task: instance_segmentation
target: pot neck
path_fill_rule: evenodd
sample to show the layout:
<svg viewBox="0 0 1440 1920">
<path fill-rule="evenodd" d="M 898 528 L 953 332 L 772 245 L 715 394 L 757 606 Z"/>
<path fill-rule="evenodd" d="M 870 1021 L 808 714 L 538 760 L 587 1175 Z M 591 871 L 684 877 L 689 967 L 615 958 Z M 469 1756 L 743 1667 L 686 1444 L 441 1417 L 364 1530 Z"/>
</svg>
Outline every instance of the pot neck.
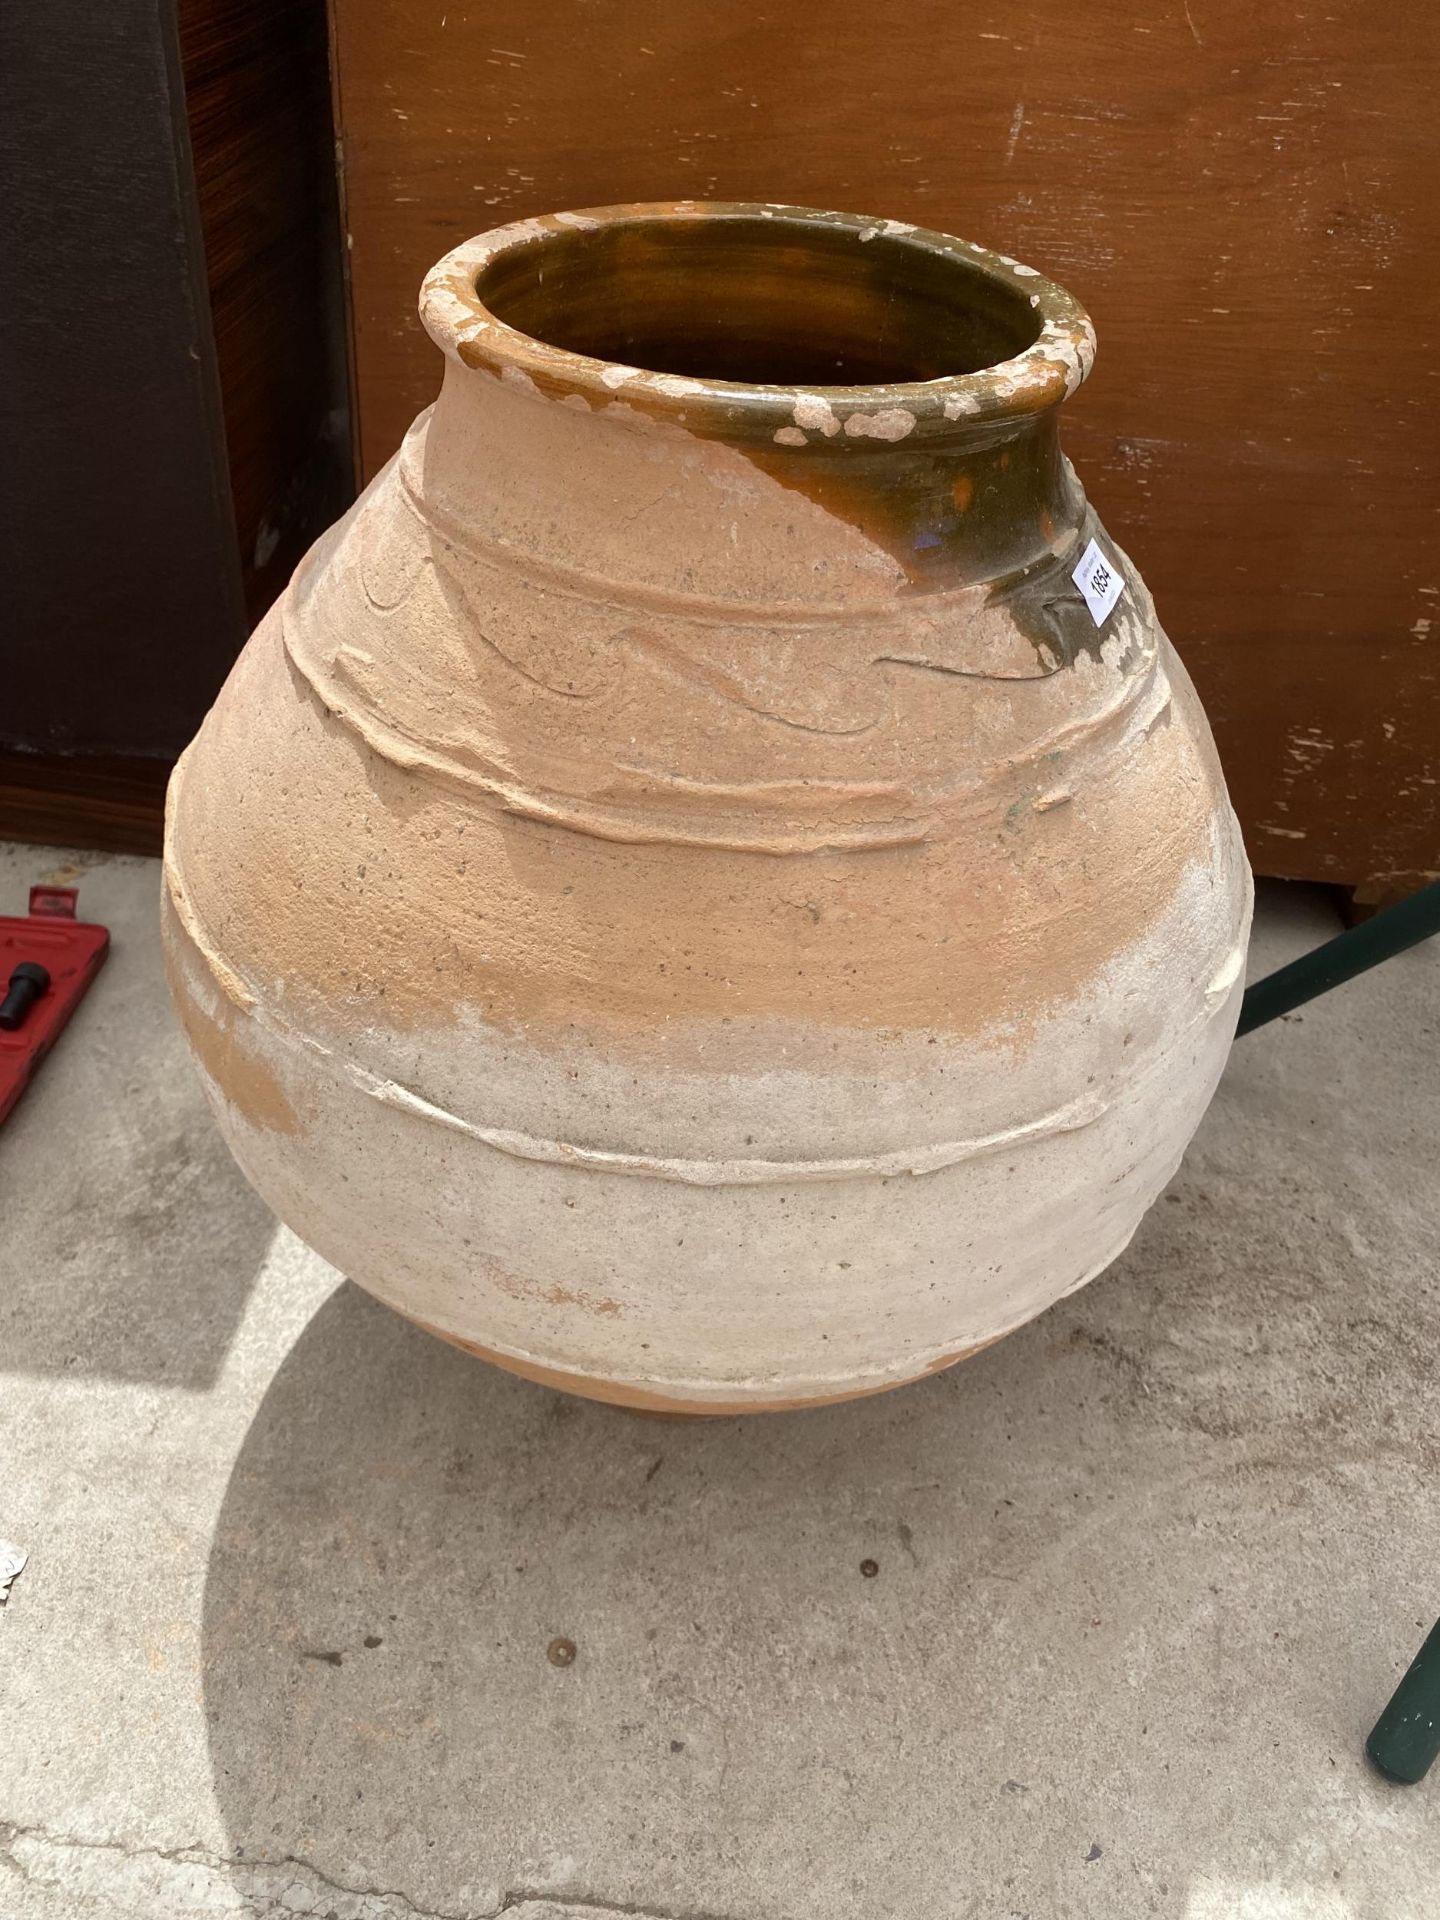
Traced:
<svg viewBox="0 0 1440 1920">
<path fill-rule="evenodd" d="M 1066 292 L 1016 263 L 940 234 L 797 209 L 637 207 L 556 216 L 483 236 L 448 255 L 426 280 L 421 315 L 449 362 L 434 416 L 404 455 L 409 486 L 451 538 L 507 547 L 539 564 L 638 588 L 733 600 L 840 601 L 966 588 L 1015 575 L 1069 545 L 1085 505 L 1058 442 L 1059 405 L 1087 373 L 1094 347 L 1088 320 Z M 805 377 L 835 372 L 866 376 L 843 385 Z"/>
</svg>

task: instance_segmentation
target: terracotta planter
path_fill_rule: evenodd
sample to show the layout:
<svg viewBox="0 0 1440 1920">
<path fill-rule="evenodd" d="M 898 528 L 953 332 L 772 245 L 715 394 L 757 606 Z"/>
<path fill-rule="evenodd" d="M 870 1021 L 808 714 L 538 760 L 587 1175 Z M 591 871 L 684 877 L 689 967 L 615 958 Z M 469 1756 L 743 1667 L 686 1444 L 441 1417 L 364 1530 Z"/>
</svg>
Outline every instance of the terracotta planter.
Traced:
<svg viewBox="0 0 1440 1920">
<path fill-rule="evenodd" d="M 275 1210 L 334 1264 L 406 1315 L 520 1372 L 603 1399 L 709 1411 L 801 1405 L 879 1390 L 943 1367 L 1017 1326 L 1109 1264 L 1174 1169 L 1219 1077 L 1237 1014 L 1251 890 L 1205 719 L 1132 565 L 1101 529 L 1058 445 L 1058 408 L 1089 370 L 1093 335 L 1075 301 L 1029 269 L 953 239 L 886 222 L 777 207 L 678 204 L 536 219 L 466 243 L 428 276 L 421 313 L 446 362 L 442 396 L 348 517 L 318 544 L 239 662 L 171 785 L 166 921 L 175 995 L 221 1124 L 243 1169 Z M 1091 610 L 1073 575 L 1091 541 L 1119 599 Z"/>
</svg>

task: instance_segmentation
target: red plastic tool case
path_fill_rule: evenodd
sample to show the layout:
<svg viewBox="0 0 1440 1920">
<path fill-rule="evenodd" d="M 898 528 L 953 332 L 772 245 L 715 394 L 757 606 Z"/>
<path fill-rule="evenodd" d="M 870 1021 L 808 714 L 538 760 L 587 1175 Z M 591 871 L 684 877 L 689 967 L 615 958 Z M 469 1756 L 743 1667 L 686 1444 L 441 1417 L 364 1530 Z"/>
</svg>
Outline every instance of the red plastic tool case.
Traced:
<svg viewBox="0 0 1440 1920">
<path fill-rule="evenodd" d="M 48 990 L 33 1004 L 22 1025 L 15 1031 L 0 1030 L 0 1124 L 8 1116 L 41 1061 L 60 1034 L 105 959 L 110 942 L 107 928 L 75 919 L 76 890 L 62 887 L 37 886 L 31 889 L 28 917 L 0 917 L 0 995 L 20 961 L 37 961 L 51 975 Z"/>
</svg>

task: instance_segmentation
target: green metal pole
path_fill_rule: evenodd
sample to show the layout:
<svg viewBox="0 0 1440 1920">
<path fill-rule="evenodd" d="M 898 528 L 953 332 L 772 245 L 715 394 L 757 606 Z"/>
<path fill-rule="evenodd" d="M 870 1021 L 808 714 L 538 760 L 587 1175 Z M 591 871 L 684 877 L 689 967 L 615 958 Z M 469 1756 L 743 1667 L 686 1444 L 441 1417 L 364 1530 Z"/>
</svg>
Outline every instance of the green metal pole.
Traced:
<svg viewBox="0 0 1440 1920">
<path fill-rule="evenodd" d="M 1382 911 L 1249 987 L 1244 994 L 1236 1036 L 1246 1034 L 1432 936 L 1440 932 L 1440 882 L 1433 882 L 1413 895 Z"/>
<path fill-rule="evenodd" d="M 1440 881 L 1436 881 L 1249 987 L 1244 994 L 1236 1037 L 1252 1031 L 1440 932 Z M 1440 1624 L 1436 1623 L 1371 1731 L 1365 1749 L 1370 1762 L 1390 1781 L 1410 1786 L 1422 1780 L 1440 1752 Z"/>
<path fill-rule="evenodd" d="M 1440 1750 L 1440 1622 L 1436 1623 L 1374 1726 L 1366 1744 L 1366 1752 L 1373 1765 L 1387 1778 L 1399 1784 L 1415 1784 L 1424 1777 Z"/>
</svg>

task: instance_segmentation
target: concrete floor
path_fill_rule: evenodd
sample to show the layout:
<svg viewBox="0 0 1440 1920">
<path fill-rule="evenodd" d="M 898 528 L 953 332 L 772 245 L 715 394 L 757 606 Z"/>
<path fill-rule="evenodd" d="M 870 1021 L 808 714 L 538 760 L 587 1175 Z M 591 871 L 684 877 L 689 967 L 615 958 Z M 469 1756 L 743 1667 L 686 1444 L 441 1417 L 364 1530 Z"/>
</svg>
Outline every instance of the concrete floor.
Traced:
<svg viewBox="0 0 1440 1920">
<path fill-rule="evenodd" d="M 154 863 L 14 848 L 0 855 L 0 904 L 21 912 L 27 883 L 80 866 L 81 910 L 114 928 L 111 964 L 0 1139 L 0 1533 L 31 1553 L 0 1619 L 0 1915 L 5 1920 L 191 1920 L 191 1916 L 573 1920 L 619 1913 L 707 1920 L 1432 1920 L 1440 1913 L 1440 1781 L 1405 1792 L 1366 1771 L 1361 1738 L 1440 1605 L 1436 1386 L 1440 954 L 1432 944 L 1242 1043 L 1186 1164 L 1122 1261 L 1097 1283 L 966 1366 L 895 1395 L 813 1414 L 677 1425 L 567 1400 L 489 1370 L 393 1318 L 277 1228 L 220 1148 L 169 1017 L 160 976 Z M 1277 888 L 1264 894 L 1252 974 L 1335 930 L 1323 895 Z M 556 1635 L 579 1649 L 566 1669 L 546 1660 Z"/>
</svg>

